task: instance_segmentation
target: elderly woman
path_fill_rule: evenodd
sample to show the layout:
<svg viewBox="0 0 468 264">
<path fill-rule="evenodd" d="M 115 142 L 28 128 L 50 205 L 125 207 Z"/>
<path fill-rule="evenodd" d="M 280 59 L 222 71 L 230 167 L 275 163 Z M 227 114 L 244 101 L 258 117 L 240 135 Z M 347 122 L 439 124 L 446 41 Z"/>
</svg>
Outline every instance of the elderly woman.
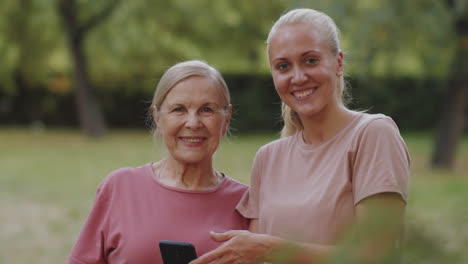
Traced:
<svg viewBox="0 0 468 264">
<path fill-rule="evenodd" d="M 162 77 L 156 89 L 150 111 L 157 128 L 155 132 L 162 137 L 168 151 L 167 157 L 159 161 L 134 168 L 121 168 L 111 173 L 99 187 L 94 205 L 68 261 L 69 264 L 114 263 L 162 263 L 158 245 L 159 240 L 174 240 L 194 243 L 198 256 L 218 247 L 219 243 L 212 240 L 209 235 L 209 231 L 223 232 L 228 230 L 248 229 L 248 220 L 238 213 L 235 207 L 247 189 L 245 185 L 239 183 L 213 168 L 212 157 L 228 128 L 232 111 L 227 85 L 217 70 L 201 61 L 188 61 L 172 66 Z"/>
</svg>

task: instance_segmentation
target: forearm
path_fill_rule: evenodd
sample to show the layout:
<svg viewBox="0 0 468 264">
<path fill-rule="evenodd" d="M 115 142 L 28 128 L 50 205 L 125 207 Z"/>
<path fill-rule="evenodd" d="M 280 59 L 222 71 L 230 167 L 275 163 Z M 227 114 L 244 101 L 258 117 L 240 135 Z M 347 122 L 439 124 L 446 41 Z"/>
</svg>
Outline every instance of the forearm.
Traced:
<svg viewBox="0 0 468 264">
<path fill-rule="evenodd" d="M 203 255 L 190 263 L 193 264 L 226 264 L 235 262 L 240 263 L 251 264 L 264 262 L 300 264 L 304 263 L 311 264 L 322 263 L 323 259 L 327 258 L 334 249 L 334 247 L 294 242 L 270 235 L 254 233 L 243 230 L 233 230 L 223 233 L 211 233 L 212 238 L 218 242 L 225 242 L 219 247 Z"/>
<path fill-rule="evenodd" d="M 303 243 L 286 240 L 278 237 L 260 234 L 255 235 L 257 243 L 263 250 L 263 257 L 258 260 L 274 263 L 309 264 L 317 264 L 324 263 L 330 259 L 337 259 L 346 258 L 347 263 L 361 263 L 370 264 L 381 263 L 383 259 L 391 258 L 392 259 L 398 259 L 395 245 L 401 237 L 397 236 L 394 232 L 390 232 L 383 236 L 374 237 L 363 239 L 359 239 L 353 236 L 338 245 L 327 245 L 308 243 Z"/>
<path fill-rule="evenodd" d="M 313 263 L 320 263 L 320 261 L 333 252 L 335 247 L 317 244 L 301 243 L 289 241 L 278 237 L 267 235 L 263 235 L 259 234 L 257 237 L 258 241 L 266 248 L 268 249 L 264 258 L 266 261 L 274 263 L 295 263 L 299 264 L 306 263 L 308 264 Z M 251 232 L 258 233 L 258 219 L 252 219 L 249 228 Z"/>
<path fill-rule="evenodd" d="M 335 246 L 316 244 L 298 243 L 298 250 L 293 259 L 293 263 L 302 264 L 319 263 L 323 263 L 323 261 L 335 251 Z"/>
<path fill-rule="evenodd" d="M 257 240 L 269 249 L 266 256 L 264 257 L 264 261 L 274 263 L 308 264 L 315 263 L 322 263 L 327 257 L 334 252 L 336 246 L 321 245 L 319 244 L 303 243 L 286 240 L 278 237 L 267 235 L 258 235 Z"/>
</svg>

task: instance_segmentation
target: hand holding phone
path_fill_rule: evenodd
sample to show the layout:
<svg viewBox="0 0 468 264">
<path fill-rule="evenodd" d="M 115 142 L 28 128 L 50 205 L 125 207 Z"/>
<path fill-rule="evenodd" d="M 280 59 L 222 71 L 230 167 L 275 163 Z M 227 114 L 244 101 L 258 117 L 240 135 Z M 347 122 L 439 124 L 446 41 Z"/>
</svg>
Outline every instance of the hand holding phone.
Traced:
<svg viewBox="0 0 468 264">
<path fill-rule="evenodd" d="M 161 240 L 159 243 L 159 247 L 164 264 L 187 264 L 191 261 L 197 258 L 197 257 L 194 245 L 192 243 L 186 242 L 175 241 Z"/>
</svg>

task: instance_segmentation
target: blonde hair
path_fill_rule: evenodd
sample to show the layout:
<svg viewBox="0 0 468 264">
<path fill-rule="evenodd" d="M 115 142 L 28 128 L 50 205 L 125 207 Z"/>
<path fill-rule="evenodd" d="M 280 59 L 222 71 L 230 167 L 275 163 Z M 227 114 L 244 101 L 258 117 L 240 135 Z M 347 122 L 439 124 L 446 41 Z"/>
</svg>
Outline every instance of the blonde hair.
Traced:
<svg viewBox="0 0 468 264">
<path fill-rule="evenodd" d="M 303 8 L 301 9 L 295 9 L 290 11 L 283 15 L 275 22 L 270 31 L 266 42 L 267 46 L 268 56 L 270 55 L 270 46 L 271 40 L 279 28 L 285 25 L 296 24 L 306 24 L 312 27 L 316 27 L 324 34 L 326 34 L 326 38 L 333 54 L 336 55 L 341 51 L 340 44 L 339 30 L 333 20 L 329 16 L 322 12 L 313 9 Z M 281 133 L 281 137 L 285 137 L 290 136 L 303 129 L 304 127 L 300 119 L 299 115 L 283 102 L 282 105 L 282 114 L 284 125 Z M 345 83 L 343 75 L 338 78 L 335 92 L 339 103 L 344 106 Z"/>
<path fill-rule="evenodd" d="M 227 108 L 230 103 L 230 95 L 228 87 L 220 72 L 205 62 L 198 60 L 192 60 L 178 63 L 168 69 L 161 78 L 155 90 L 151 105 L 149 109 L 148 119 L 150 119 L 152 129 L 155 136 L 157 133 L 157 129 L 153 119 L 153 108 L 155 108 L 158 112 L 167 95 L 172 89 L 175 86 L 180 82 L 195 76 L 203 77 L 211 80 L 214 88 L 218 89 L 221 95 L 223 100 L 222 104 L 226 107 L 223 109 L 227 111 Z"/>
</svg>

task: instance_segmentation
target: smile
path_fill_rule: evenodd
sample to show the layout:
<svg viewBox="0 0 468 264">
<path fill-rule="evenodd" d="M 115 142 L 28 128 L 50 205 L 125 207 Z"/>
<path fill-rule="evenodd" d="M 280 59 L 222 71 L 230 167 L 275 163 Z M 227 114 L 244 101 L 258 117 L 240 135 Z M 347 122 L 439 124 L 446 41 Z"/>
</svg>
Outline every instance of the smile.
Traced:
<svg viewBox="0 0 468 264">
<path fill-rule="evenodd" d="M 202 141 L 206 139 L 205 137 L 180 137 L 181 140 L 185 142 L 192 143 L 197 143 Z"/>
<path fill-rule="evenodd" d="M 301 99 L 306 97 L 314 92 L 317 88 L 316 86 L 316 88 L 308 89 L 304 89 L 292 92 L 291 94 L 298 99 Z"/>
</svg>

